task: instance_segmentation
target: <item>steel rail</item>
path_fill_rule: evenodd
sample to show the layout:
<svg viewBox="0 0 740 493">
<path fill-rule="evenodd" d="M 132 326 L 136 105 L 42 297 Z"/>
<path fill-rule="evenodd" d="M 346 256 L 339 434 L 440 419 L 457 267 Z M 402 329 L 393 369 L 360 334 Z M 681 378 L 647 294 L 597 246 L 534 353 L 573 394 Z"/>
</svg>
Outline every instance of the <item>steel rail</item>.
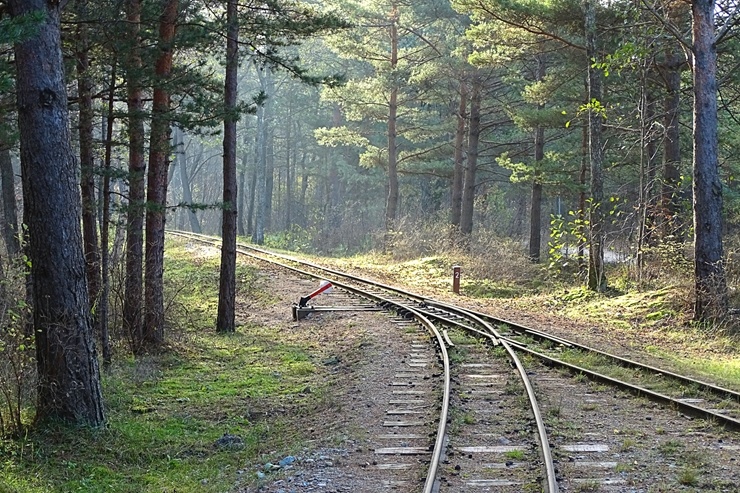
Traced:
<svg viewBox="0 0 740 493">
<path fill-rule="evenodd" d="M 537 400 L 530 380 L 523 365 L 517 355 L 515 350 L 507 339 L 502 337 L 494 327 L 476 314 L 465 309 L 430 299 L 425 301 L 426 304 L 439 307 L 465 315 L 485 327 L 490 333 L 491 337 L 498 341 L 506 350 L 510 358 L 514 363 L 518 371 L 525 388 L 535 420 L 538 432 L 538 439 L 540 447 L 540 454 L 545 466 L 546 476 L 545 481 L 548 493 L 556 493 L 559 491 L 556 477 L 556 473 L 548 438 L 547 432 Z"/>
<path fill-rule="evenodd" d="M 502 336 L 496 331 L 497 336 L 502 343 L 510 343 L 516 350 L 526 352 L 552 365 L 566 368 L 575 373 L 581 373 L 594 379 L 629 391 L 633 394 L 646 397 L 656 402 L 673 405 L 685 414 L 715 422 L 733 430 L 740 430 L 740 420 L 659 392 L 570 363 L 534 350 L 519 342 Z M 519 332 L 525 332 L 538 339 L 559 343 L 564 340 L 569 347 L 596 354 L 620 363 L 624 367 L 649 371 L 668 376 L 681 383 L 702 387 L 721 397 L 729 397 L 740 401 L 740 393 L 655 367 L 624 358 L 596 349 L 557 337 L 552 337 L 548 334 L 471 310 L 471 312 L 482 319 L 494 320 L 499 323 L 505 323 Z M 450 307 L 446 304 L 427 299 L 426 303 Z"/>
<path fill-rule="evenodd" d="M 471 310 L 475 314 L 484 319 L 488 319 L 498 324 L 505 324 L 517 332 L 528 334 L 535 339 L 552 342 L 595 354 L 612 360 L 627 368 L 639 369 L 656 373 L 673 378 L 681 383 L 700 386 L 718 396 L 732 399 L 740 403 L 740 392 L 726 388 L 704 381 L 685 376 L 668 370 L 636 361 L 563 338 L 546 333 L 514 322 Z"/>
<path fill-rule="evenodd" d="M 435 488 L 435 483 L 442 453 L 445 447 L 444 443 L 446 434 L 451 390 L 451 381 L 449 355 L 446 348 L 444 337 L 429 318 L 415 308 L 338 281 L 330 280 L 335 287 L 343 289 L 354 294 L 372 299 L 386 306 L 391 305 L 409 313 L 435 338 L 440 350 L 444 373 L 442 402 L 436 439 L 424 486 L 423 493 L 432 493 Z M 237 252 L 262 261 L 266 261 L 297 273 L 315 278 L 324 278 L 322 276 L 282 263 L 256 256 L 241 248 L 237 248 Z M 219 244 L 215 239 L 202 235 L 193 235 L 170 231 L 175 235 L 188 238 L 199 236 L 198 240 L 214 245 Z M 272 255 L 268 250 L 255 249 L 266 255 Z M 328 272 L 328 270 L 315 265 L 310 265 L 311 267 Z M 306 263 L 292 259 L 287 259 L 302 264 Z M 331 273 L 342 275 L 339 271 Z M 274 255 L 280 259 L 284 256 Z"/>
<path fill-rule="evenodd" d="M 692 404 L 630 383 L 554 358 L 521 345 L 514 343 L 513 346 L 518 350 L 527 353 L 555 366 L 566 368 L 575 373 L 581 373 L 594 380 L 609 384 L 637 395 L 646 397 L 653 401 L 675 406 L 685 414 L 715 422 L 735 431 L 740 430 L 740 421 L 725 415 Z"/>
<path fill-rule="evenodd" d="M 428 469 L 424 486 L 423 493 L 432 493 L 435 489 L 435 484 L 442 453 L 445 448 L 445 439 L 451 391 L 451 374 L 449 356 L 445 344 L 444 338 L 428 318 L 416 310 L 409 308 L 409 311 L 436 337 L 442 357 L 444 372 L 444 384 L 442 405 L 435 443 L 432 454 L 432 458 Z"/>
</svg>

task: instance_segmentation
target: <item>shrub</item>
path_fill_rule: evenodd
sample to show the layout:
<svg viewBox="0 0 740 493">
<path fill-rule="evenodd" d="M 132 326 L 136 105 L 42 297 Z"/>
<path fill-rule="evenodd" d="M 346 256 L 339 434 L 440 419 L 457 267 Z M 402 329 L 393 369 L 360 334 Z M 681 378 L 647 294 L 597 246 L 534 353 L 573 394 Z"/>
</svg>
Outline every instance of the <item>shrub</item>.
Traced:
<svg viewBox="0 0 740 493">
<path fill-rule="evenodd" d="M 32 406 L 35 386 L 34 342 L 30 329 L 30 312 L 25 301 L 25 264 L 19 259 L 11 259 L 0 264 L 0 436 L 21 435 L 25 424 L 23 419 L 28 409 Z"/>
</svg>

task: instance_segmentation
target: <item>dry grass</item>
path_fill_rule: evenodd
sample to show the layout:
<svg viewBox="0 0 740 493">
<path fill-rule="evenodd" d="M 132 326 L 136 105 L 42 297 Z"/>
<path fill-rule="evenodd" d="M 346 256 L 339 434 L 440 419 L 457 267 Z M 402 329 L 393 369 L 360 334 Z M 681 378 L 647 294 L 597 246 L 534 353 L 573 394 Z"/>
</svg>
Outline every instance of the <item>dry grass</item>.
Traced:
<svg viewBox="0 0 740 493">
<path fill-rule="evenodd" d="M 393 235 L 392 248 L 388 251 L 395 261 L 406 261 L 418 258 L 431 256 L 448 259 L 463 267 L 466 277 L 473 279 L 484 279 L 497 282 L 514 283 L 528 285 L 536 280 L 543 281 L 545 277 L 542 267 L 529 261 L 524 245 L 509 238 L 503 238 L 490 231 L 477 231 L 469 238 L 465 238 L 451 226 L 440 229 L 439 223 L 412 224 L 406 220 L 400 220 L 398 226 L 398 232 Z"/>
</svg>

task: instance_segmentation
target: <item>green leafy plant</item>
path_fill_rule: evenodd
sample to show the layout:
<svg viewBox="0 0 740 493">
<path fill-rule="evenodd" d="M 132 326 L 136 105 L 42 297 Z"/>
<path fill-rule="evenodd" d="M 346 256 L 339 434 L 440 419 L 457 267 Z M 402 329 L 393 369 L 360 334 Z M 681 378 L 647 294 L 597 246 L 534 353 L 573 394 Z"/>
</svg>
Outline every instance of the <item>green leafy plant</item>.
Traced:
<svg viewBox="0 0 740 493">
<path fill-rule="evenodd" d="M 558 215 L 551 215 L 550 226 L 550 240 L 548 244 L 548 269 L 555 274 L 562 274 L 566 272 L 577 272 L 578 256 L 577 252 L 579 247 L 587 248 L 586 231 L 589 223 L 587 219 L 582 219 L 580 212 L 569 211 L 568 218 Z"/>
</svg>

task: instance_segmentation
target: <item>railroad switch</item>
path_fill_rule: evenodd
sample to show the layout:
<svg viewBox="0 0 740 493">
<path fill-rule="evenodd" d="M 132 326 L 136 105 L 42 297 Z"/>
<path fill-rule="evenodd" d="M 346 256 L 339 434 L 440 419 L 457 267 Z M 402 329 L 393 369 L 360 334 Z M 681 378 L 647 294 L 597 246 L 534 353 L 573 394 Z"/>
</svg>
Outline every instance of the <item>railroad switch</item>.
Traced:
<svg viewBox="0 0 740 493">
<path fill-rule="evenodd" d="M 302 296 L 297 304 L 292 304 L 292 313 L 294 321 L 302 320 L 312 313 L 324 311 L 380 311 L 382 307 L 365 305 L 339 307 L 317 306 L 309 306 L 308 302 L 320 294 L 332 292 L 333 286 L 330 281 L 322 280 L 318 289 L 306 296 Z"/>
<path fill-rule="evenodd" d="M 302 306 L 299 304 L 293 304 L 292 309 L 293 321 L 299 321 L 305 318 L 310 314 L 318 312 L 358 311 L 381 311 L 384 309 L 379 306 L 367 305 L 345 306 Z"/>
<path fill-rule="evenodd" d="M 322 280 L 318 289 L 306 296 L 300 297 L 298 305 L 294 304 L 292 308 L 293 318 L 296 321 L 303 319 L 311 312 L 315 311 L 316 308 L 307 306 L 307 303 L 313 298 L 324 292 L 328 293 L 332 291 L 333 287 L 332 283 L 326 280 Z"/>
<path fill-rule="evenodd" d="M 314 307 L 310 306 L 302 306 L 299 304 L 292 304 L 292 315 L 294 321 L 298 321 L 303 319 L 307 317 L 310 313 L 314 312 Z M 301 302 L 303 299 L 301 297 Z"/>
</svg>

